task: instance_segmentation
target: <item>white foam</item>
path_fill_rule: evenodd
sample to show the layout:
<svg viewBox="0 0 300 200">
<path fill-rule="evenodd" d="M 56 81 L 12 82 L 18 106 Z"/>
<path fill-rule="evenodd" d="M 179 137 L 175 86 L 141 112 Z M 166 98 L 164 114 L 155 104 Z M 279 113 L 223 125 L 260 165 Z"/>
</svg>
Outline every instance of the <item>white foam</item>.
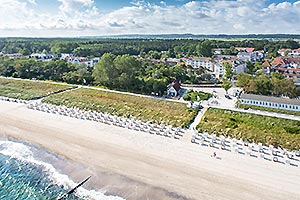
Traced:
<svg viewBox="0 0 300 200">
<path fill-rule="evenodd" d="M 77 184 L 73 181 L 66 175 L 59 173 L 51 164 L 47 163 L 37 160 L 33 157 L 33 152 L 29 149 L 31 148 L 21 143 L 9 141 L 0 141 L 0 153 L 4 155 L 9 156 L 18 160 L 32 163 L 36 165 L 42 166 L 56 184 L 66 186 L 70 188 L 74 188 Z M 76 195 L 77 195 L 82 198 L 86 199 L 97 200 L 124 200 L 123 198 L 115 196 L 107 196 L 100 192 L 93 190 L 87 190 L 83 188 L 78 188 L 76 191 Z"/>
</svg>

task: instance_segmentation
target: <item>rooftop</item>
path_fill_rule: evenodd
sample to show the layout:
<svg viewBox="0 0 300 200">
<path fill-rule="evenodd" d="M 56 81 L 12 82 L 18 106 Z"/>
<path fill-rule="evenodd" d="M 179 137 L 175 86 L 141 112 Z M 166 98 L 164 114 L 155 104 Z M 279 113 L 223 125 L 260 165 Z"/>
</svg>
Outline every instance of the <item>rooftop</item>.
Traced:
<svg viewBox="0 0 300 200">
<path fill-rule="evenodd" d="M 263 101 L 275 103 L 287 104 L 296 105 L 300 106 L 300 100 L 294 99 L 283 98 L 277 97 L 268 96 L 260 95 L 250 94 L 246 94 L 242 93 L 240 97 L 242 99 L 255 100 L 259 101 Z"/>
</svg>

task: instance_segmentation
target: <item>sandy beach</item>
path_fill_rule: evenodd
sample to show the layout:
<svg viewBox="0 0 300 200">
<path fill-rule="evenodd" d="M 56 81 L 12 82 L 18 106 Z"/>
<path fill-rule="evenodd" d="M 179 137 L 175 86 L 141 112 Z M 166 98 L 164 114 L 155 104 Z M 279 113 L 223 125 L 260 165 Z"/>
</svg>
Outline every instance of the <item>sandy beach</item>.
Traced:
<svg viewBox="0 0 300 200">
<path fill-rule="evenodd" d="M 71 169 L 68 173 L 76 182 L 91 174 L 93 179 L 85 186 L 111 194 L 117 195 L 129 200 L 144 199 L 158 200 L 185 199 L 229 200 L 244 199 L 262 199 L 267 200 L 282 199 L 300 199 L 300 167 L 289 166 L 224 151 L 217 151 L 217 155 L 222 159 L 210 158 L 213 150 L 207 147 L 201 147 L 184 141 L 167 138 L 95 122 L 76 119 L 27 109 L 25 105 L 0 101 L 0 136 L 26 141 L 40 146 L 65 158 L 84 166 L 83 171 L 75 171 Z"/>
</svg>

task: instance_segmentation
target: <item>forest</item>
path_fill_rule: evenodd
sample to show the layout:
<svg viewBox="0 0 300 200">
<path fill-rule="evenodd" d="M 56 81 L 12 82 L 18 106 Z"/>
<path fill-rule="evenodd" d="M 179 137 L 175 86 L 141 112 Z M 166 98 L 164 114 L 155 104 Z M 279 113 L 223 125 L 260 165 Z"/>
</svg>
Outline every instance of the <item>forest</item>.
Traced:
<svg viewBox="0 0 300 200">
<path fill-rule="evenodd" d="M 29 55 L 33 53 L 72 53 L 76 56 L 93 57 L 100 57 L 105 53 L 111 53 L 117 55 L 123 55 L 127 54 L 132 55 L 143 55 L 147 54 L 151 51 L 156 53 L 156 58 L 169 57 L 198 56 L 212 57 L 212 48 L 248 47 L 252 47 L 258 50 L 267 50 L 269 54 L 274 57 L 277 55 L 277 51 L 281 48 L 288 48 L 295 49 L 300 47 L 299 42 L 290 39 L 286 40 L 254 39 L 233 40 L 199 39 L 111 39 L 107 38 L 102 39 L 64 38 L 49 39 L 43 38 L 0 38 L 0 51 L 6 54 L 17 53 L 21 53 L 24 55 Z"/>
</svg>

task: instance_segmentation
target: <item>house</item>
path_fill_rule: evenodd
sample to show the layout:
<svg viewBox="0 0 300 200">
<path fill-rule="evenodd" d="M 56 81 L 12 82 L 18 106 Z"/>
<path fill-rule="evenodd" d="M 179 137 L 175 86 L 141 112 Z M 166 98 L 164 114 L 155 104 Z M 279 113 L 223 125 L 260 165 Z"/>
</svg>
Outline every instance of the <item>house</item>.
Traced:
<svg viewBox="0 0 300 200">
<path fill-rule="evenodd" d="M 287 54 L 293 57 L 300 57 L 300 48 L 296 49 L 294 49 L 290 52 L 292 53 Z"/>
<path fill-rule="evenodd" d="M 282 73 L 285 77 L 293 80 L 294 81 L 296 85 L 300 85 L 300 58 L 297 58 L 285 56 L 283 57 L 278 57 L 274 59 L 272 67 L 272 71 Z"/>
<path fill-rule="evenodd" d="M 266 59 L 262 65 L 262 67 L 264 71 L 263 70 L 264 74 L 269 75 L 270 75 L 271 71 L 271 65 L 269 61 L 267 60 Z"/>
<path fill-rule="evenodd" d="M 37 54 L 33 54 L 28 57 L 31 58 L 32 58 L 43 61 L 49 61 L 53 59 L 58 57 L 57 55 L 53 54 L 41 54 L 35 53 Z"/>
<path fill-rule="evenodd" d="M 214 50 L 213 48 L 214 55 L 219 55 L 223 53 L 226 49 L 227 48 L 215 48 Z"/>
<path fill-rule="evenodd" d="M 243 47 L 235 47 L 236 50 L 240 52 L 245 52 L 250 53 L 254 52 L 255 48 Z"/>
<path fill-rule="evenodd" d="M 241 94 L 239 99 L 241 104 L 248 105 L 258 106 L 270 108 L 274 108 L 283 110 L 296 111 L 300 111 L 300 100 L 294 99 L 283 98 L 267 96 L 250 94 L 243 94 L 245 93 Z"/>
<path fill-rule="evenodd" d="M 179 81 L 177 80 L 174 81 L 170 84 L 168 85 L 167 92 L 167 96 L 174 97 L 178 96 L 179 92 L 181 88 L 181 85 Z"/>
<path fill-rule="evenodd" d="M 71 54 L 63 54 L 61 58 L 60 59 L 64 60 L 73 64 L 79 64 L 77 65 L 84 64 L 88 67 L 92 68 L 95 64 L 99 62 L 100 59 L 99 58 L 95 58 L 91 60 L 85 57 L 76 57 Z"/>
<path fill-rule="evenodd" d="M 181 59 L 173 58 L 165 58 L 164 61 L 168 66 L 174 66 L 180 63 L 181 61 Z"/>
<path fill-rule="evenodd" d="M 284 56 L 291 52 L 292 50 L 288 48 L 283 48 L 277 51 L 277 52 L 280 56 Z"/>
<path fill-rule="evenodd" d="M 287 56 L 296 57 L 300 57 L 300 48 L 296 49 L 283 48 L 279 50 L 278 49 L 278 54 L 281 56 Z"/>
</svg>

